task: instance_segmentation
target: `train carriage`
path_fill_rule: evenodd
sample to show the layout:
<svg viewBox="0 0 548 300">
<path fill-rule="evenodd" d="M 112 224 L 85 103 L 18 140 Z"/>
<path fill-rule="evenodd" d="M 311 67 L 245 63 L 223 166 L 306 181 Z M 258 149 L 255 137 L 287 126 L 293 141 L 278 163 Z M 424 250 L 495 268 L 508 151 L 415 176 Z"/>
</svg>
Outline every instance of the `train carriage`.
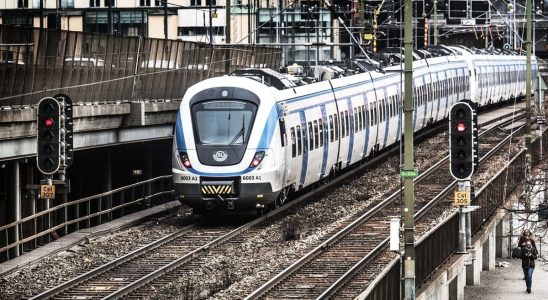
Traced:
<svg viewBox="0 0 548 300">
<path fill-rule="evenodd" d="M 289 191 L 296 191 L 316 183 L 398 142 L 402 133 L 403 78 L 400 65 L 378 71 L 366 71 L 345 76 L 320 76 L 326 80 L 307 84 L 297 78 L 266 69 L 238 70 L 234 75 L 207 79 L 189 88 L 183 98 L 177 118 L 173 150 L 173 177 L 175 188 L 181 200 L 199 213 L 216 209 L 242 210 L 267 208 L 283 204 Z M 483 106 L 525 94 L 525 57 L 516 55 L 478 55 L 460 50 L 454 55 L 413 61 L 414 130 L 418 131 L 436 122 L 446 119 L 450 107 L 460 99 L 469 99 Z M 533 75 L 537 72 L 536 60 L 533 60 Z"/>
</svg>

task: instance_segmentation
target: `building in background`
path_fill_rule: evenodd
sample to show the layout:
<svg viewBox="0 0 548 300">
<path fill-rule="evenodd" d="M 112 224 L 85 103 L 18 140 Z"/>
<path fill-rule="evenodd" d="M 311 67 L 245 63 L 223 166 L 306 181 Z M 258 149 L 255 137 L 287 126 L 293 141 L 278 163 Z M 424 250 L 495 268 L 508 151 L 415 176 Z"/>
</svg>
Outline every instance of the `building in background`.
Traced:
<svg viewBox="0 0 548 300">
<path fill-rule="evenodd" d="M 287 64 L 295 62 L 303 64 L 320 63 L 330 59 L 337 60 L 354 57 L 360 50 L 352 44 L 351 36 L 339 23 L 331 11 L 335 11 L 367 52 L 374 53 L 383 48 L 402 45 L 401 1 L 383 0 L 332 0 L 333 10 L 328 9 L 322 0 L 166 0 L 67 0 L 5 0 L 0 2 L 0 22 L 6 24 L 60 29 L 64 30 L 109 33 L 117 35 L 165 38 L 165 25 L 167 29 L 167 38 L 201 42 L 211 44 L 257 44 L 282 45 L 284 60 Z M 472 47 L 507 47 L 517 49 L 524 48 L 523 37 L 525 22 L 525 0 L 496 1 L 482 0 L 439 0 L 434 10 L 434 0 L 418 0 L 413 2 L 415 37 L 414 41 L 416 49 L 427 48 L 436 42 L 446 44 L 457 44 Z M 546 40 L 548 0 L 538 0 L 534 2 L 533 14 L 535 29 L 535 52 L 546 52 L 548 48 Z M 226 8 L 227 2 L 231 3 L 229 14 Z M 437 24 L 437 35 L 434 28 Z"/>
</svg>

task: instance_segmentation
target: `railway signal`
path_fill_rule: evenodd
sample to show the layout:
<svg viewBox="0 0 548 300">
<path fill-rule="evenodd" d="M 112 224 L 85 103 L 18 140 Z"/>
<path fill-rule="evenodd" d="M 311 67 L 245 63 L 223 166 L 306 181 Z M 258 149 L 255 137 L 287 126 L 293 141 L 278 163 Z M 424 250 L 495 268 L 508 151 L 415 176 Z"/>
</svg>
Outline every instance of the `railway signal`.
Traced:
<svg viewBox="0 0 548 300">
<path fill-rule="evenodd" d="M 449 118 L 450 152 L 450 170 L 453 177 L 458 180 L 469 180 L 476 170 L 478 161 L 477 156 L 477 117 L 474 104 L 466 101 L 456 103 L 452 106 Z"/>
<path fill-rule="evenodd" d="M 58 94 L 53 97 L 61 104 L 61 119 L 62 125 L 60 133 L 62 165 L 66 168 L 71 167 L 73 160 L 73 106 L 71 98 L 67 95 L 63 94 Z"/>
<path fill-rule="evenodd" d="M 60 133 L 61 127 L 61 105 L 55 98 L 47 97 L 40 100 L 38 107 L 37 126 L 38 130 L 37 137 L 37 168 L 44 174 L 52 174 L 58 171 L 61 165 Z"/>
</svg>

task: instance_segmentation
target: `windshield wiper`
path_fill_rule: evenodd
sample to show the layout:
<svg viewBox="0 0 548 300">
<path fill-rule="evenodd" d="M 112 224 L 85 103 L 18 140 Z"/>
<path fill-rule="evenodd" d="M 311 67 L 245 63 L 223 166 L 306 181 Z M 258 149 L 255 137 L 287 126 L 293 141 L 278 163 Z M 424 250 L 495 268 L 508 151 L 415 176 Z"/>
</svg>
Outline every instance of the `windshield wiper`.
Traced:
<svg viewBox="0 0 548 300">
<path fill-rule="evenodd" d="M 228 145 L 231 146 L 241 137 L 242 137 L 242 144 L 245 140 L 244 136 L 245 130 L 245 116 L 242 121 L 242 126 L 240 130 L 234 137 L 230 142 Z"/>
</svg>

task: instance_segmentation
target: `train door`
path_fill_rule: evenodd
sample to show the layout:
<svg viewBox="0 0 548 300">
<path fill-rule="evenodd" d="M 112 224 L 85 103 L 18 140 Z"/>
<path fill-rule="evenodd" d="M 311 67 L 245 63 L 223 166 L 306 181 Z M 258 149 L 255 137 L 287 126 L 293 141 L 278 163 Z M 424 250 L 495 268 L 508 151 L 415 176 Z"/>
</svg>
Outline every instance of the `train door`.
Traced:
<svg viewBox="0 0 548 300">
<path fill-rule="evenodd" d="M 427 120 L 432 115 L 427 115 L 427 111 L 428 105 L 426 102 L 422 106 L 419 101 L 420 100 L 418 91 L 420 86 L 424 85 L 424 76 L 418 76 L 414 78 L 413 85 L 413 94 L 414 120 L 414 132 L 421 129 L 425 124 Z"/>
<path fill-rule="evenodd" d="M 511 70 L 511 79 L 510 77 L 511 83 L 510 82 L 511 89 L 511 93 L 513 97 L 517 97 L 519 95 L 517 91 L 518 91 L 517 86 L 517 67 L 515 64 L 510 66 Z"/>
<path fill-rule="evenodd" d="M 301 124 L 301 116 L 300 112 L 289 114 L 285 116 L 285 125 L 288 132 L 288 141 L 290 149 L 286 150 L 288 163 L 288 170 L 286 178 L 286 186 L 292 184 L 294 185 L 296 190 L 300 188 L 300 179 L 303 162 L 303 134 Z"/>
<path fill-rule="evenodd" d="M 437 113 L 435 118 L 434 121 L 437 121 L 443 118 L 445 114 L 448 102 L 446 87 L 446 71 L 440 71 L 442 72 L 438 72 L 439 88 L 439 101 Z"/>
<path fill-rule="evenodd" d="M 384 147 L 386 128 L 386 108 L 385 91 L 385 87 L 376 87 L 375 92 L 376 90 L 376 99 L 377 99 L 376 103 L 377 109 L 376 107 L 377 117 L 377 144 L 380 150 Z"/>
<path fill-rule="evenodd" d="M 505 65 L 503 74 L 504 72 L 503 92 L 503 96 L 505 99 L 509 99 L 511 96 L 511 88 L 510 83 L 511 73 L 509 65 Z"/>
<path fill-rule="evenodd" d="M 495 102 L 499 102 L 502 97 L 502 95 L 503 87 L 501 83 L 503 78 L 503 72 L 500 71 L 503 70 L 503 66 L 497 64 L 494 68 L 495 76 L 494 75 L 495 81 L 495 89 L 494 91 L 495 93 L 493 101 Z"/>
<path fill-rule="evenodd" d="M 378 118 L 377 99 L 376 94 L 374 90 L 370 90 L 367 94 L 367 98 L 366 100 L 368 107 L 367 106 L 366 119 L 368 116 L 370 124 L 369 129 L 370 127 L 369 134 L 369 152 L 378 150 L 379 141 Z"/>
<path fill-rule="evenodd" d="M 429 115 L 428 118 L 434 118 L 433 114 L 434 114 L 436 110 L 435 103 L 433 96 L 433 76 L 431 72 L 428 72 L 428 73 L 421 76 L 422 80 L 422 87 L 423 100 L 425 107 L 425 111 L 427 111 Z"/>
<path fill-rule="evenodd" d="M 401 126 L 400 121 L 400 107 L 398 103 L 398 91 L 397 84 L 392 84 L 387 87 L 388 101 L 389 105 L 388 132 L 388 136 L 386 144 L 392 144 L 397 141 L 400 135 Z"/>
<path fill-rule="evenodd" d="M 494 66 L 488 64 L 487 69 L 488 71 L 487 76 L 488 97 L 485 99 L 485 104 L 487 104 L 493 102 L 495 97 L 495 78 Z"/>
<path fill-rule="evenodd" d="M 352 132 L 353 138 L 352 145 L 353 143 L 352 150 L 351 159 L 352 163 L 359 161 L 363 158 L 363 152 L 365 140 L 363 133 L 363 119 L 362 108 L 364 103 L 362 94 L 357 94 L 351 97 L 352 115 Z"/>
<path fill-rule="evenodd" d="M 343 99 L 337 99 L 338 109 L 338 113 L 336 117 L 338 126 L 339 142 L 339 154 L 338 161 L 342 163 L 342 167 L 345 167 L 347 164 L 348 153 L 349 147 L 349 134 L 347 129 L 349 126 L 347 119 L 349 118 L 348 113 L 348 97 Z"/>
<path fill-rule="evenodd" d="M 373 122 L 373 110 L 375 99 L 375 94 L 372 88 L 368 90 L 363 94 L 364 108 L 364 114 L 366 130 L 365 135 L 365 142 L 364 151 L 365 155 L 369 155 L 374 148 L 376 144 L 377 136 L 377 131 L 376 126 Z"/>
</svg>

